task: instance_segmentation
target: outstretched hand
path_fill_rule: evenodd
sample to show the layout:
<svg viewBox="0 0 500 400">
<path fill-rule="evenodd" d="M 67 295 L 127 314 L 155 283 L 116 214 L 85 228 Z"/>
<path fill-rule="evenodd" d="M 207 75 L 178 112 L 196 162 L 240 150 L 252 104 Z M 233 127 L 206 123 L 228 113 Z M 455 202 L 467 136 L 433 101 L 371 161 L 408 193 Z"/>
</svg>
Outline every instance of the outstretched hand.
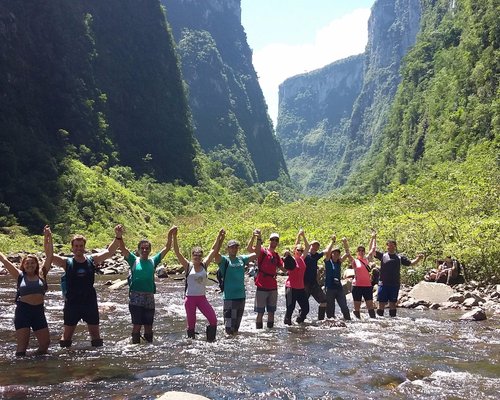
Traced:
<svg viewBox="0 0 500 400">
<path fill-rule="evenodd" d="M 123 235 L 124 230 L 123 225 L 119 224 L 114 228 L 115 233 L 115 237 L 118 239 L 121 239 Z"/>
</svg>

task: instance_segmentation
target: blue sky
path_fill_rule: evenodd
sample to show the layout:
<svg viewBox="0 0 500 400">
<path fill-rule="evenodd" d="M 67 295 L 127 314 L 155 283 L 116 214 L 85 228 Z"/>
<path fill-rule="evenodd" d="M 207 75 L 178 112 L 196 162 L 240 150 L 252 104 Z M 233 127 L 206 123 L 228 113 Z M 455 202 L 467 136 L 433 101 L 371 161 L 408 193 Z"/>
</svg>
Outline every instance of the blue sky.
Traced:
<svg viewBox="0 0 500 400">
<path fill-rule="evenodd" d="M 242 24 L 247 35 L 248 42 L 253 51 L 253 61 L 269 110 L 269 114 L 275 125 L 278 111 L 278 86 L 288 77 L 316 69 L 342 58 L 363 52 L 367 41 L 367 25 L 370 9 L 375 0 L 241 0 Z"/>
</svg>

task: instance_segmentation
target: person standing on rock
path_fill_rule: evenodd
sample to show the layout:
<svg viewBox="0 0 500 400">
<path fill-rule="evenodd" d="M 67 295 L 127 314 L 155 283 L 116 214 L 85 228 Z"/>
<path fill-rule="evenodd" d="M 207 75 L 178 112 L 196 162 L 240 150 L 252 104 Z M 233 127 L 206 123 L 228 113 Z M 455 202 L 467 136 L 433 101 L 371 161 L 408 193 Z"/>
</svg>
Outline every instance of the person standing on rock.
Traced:
<svg viewBox="0 0 500 400">
<path fill-rule="evenodd" d="M 262 238 L 257 238 L 255 248 L 253 242 L 256 236 L 254 234 L 248 243 L 247 250 L 255 252 L 258 257 L 258 270 L 255 279 L 256 290 L 255 299 L 254 310 L 257 314 L 256 321 L 256 329 L 263 329 L 263 316 L 266 310 L 268 314 L 267 327 L 274 328 L 274 316 L 277 306 L 278 293 L 277 288 L 277 280 L 276 278 L 278 269 L 284 271 L 283 262 L 276 249 L 279 244 L 279 233 L 272 233 L 269 238 L 269 248 L 262 247 Z"/>
<path fill-rule="evenodd" d="M 320 244 L 318 240 L 313 240 L 310 244 L 310 250 L 305 258 L 306 268 L 304 279 L 305 290 L 308 298 L 312 296 L 319 305 L 318 310 L 318 320 L 323 320 L 325 317 L 327 302 L 325 293 L 318 282 L 318 262 L 324 255 L 324 251 L 319 252 Z"/>
<path fill-rule="evenodd" d="M 4 254 L 0 253 L 0 261 L 11 275 L 17 280 L 16 306 L 14 317 L 14 324 L 16 331 L 17 348 L 16 349 L 16 357 L 22 357 L 26 355 L 26 351 L 28 347 L 30 338 L 30 330 L 31 328 L 38 342 L 38 348 L 35 354 L 46 354 L 50 343 L 50 335 L 44 309 L 44 300 L 47 287 L 46 277 L 51 265 L 53 254 L 53 250 L 52 235 L 49 227 L 45 225 L 44 232 L 44 249 L 46 257 L 41 269 L 37 257 L 33 255 L 28 255 L 23 258 L 19 269 L 12 264 Z"/>
<path fill-rule="evenodd" d="M 229 240 L 227 244 L 227 256 L 220 255 L 218 251 L 215 255 L 214 260 L 218 265 L 221 276 L 223 276 L 223 297 L 224 301 L 223 312 L 224 316 L 226 333 L 230 335 L 235 335 L 238 333 L 245 307 L 246 296 L 245 281 L 245 267 L 249 262 L 254 261 L 257 257 L 255 253 L 251 253 L 246 255 L 238 255 L 239 243 L 235 240 Z M 253 235 L 259 241 L 261 237 L 260 230 L 254 230 Z"/>
<path fill-rule="evenodd" d="M 364 299 L 370 318 L 376 318 L 375 310 L 373 300 L 373 288 L 371 281 L 369 262 L 365 255 L 365 246 L 358 246 L 357 248 L 356 259 L 350 253 L 347 239 L 344 237 L 342 240 L 347 258 L 350 260 L 353 270 L 354 268 L 355 276 L 352 285 L 352 293 L 354 308 L 353 314 L 359 319 L 360 317 L 360 309 L 362 300 Z M 375 239 L 370 242 L 372 245 L 368 257 L 374 256 L 376 249 L 376 241 Z M 372 238 L 376 235 L 374 232 Z"/>
<path fill-rule="evenodd" d="M 103 345 L 103 341 L 100 335 L 97 296 L 94 286 L 95 273 L 98 266 L 115 253 L 122 236 L 116 236 L 107 249 L 99 253 L 90 255 L 85 255 L 86 238 L 81 235 L 74 235 L 71 241 L 73 257 L 64 257 L 57 255 L 53 256 L 53 264 L 66 270 L 61 283 L 65 300 L 63 313 L 64 323 L 64 328 L 60 343 L 60 347 L 70 347 L 72 344 L 72 338 L 77 325 L 80 320 L 86 321 L 91 341 L 91 345 L 95 347 L 99 347 Z M 118 234 L 115 227 L 115 233 Z"/>
<path fill-rule="evenodd" d="M 379 305 L 378 308 L 377 313 L 380 317 L 384 315 L 384 309 L 389 301 L 389 314 L 391 317 L 395 317 L 397 312 L 397 304 L 400 285 L 400 279 L 401 265 L 407 266 L 411 266 L 416 264 L 423 258 L 423 254 L 419 254 L 414 260 L 410 260 L 405 256 L 397 253 L 397 245 L 395 240 L 387 240 L 386 245 L 388 250 L 384 253 L 377 251 L 375 253 L 375 258 L 381 261 L 380 276 L 378 287 L 377 297 Z"/>
<path fill-rule="evenodd" d="M 187 324 L 187 334 L 188 338 L 195 338 L 196 315 L 196 308 L 207 318 L 209 324 L 206 329 L 206 334 L 207 342 L 212 342 L 216 340 L 217 322 L 217 318 L 214 309 L 208 301 L 206 297 L 207 269 L 208 265 L 213 261 L 215 254 L 219 253 L 226 232 L 222 229 L 220 230 L 212 248 L 207 256 L 203 259 L 203 250 L 199 247 L 194 247 L 191 251 L 191 261 L 188 261 L 180 252 L 177 238 L 178 228 L 175 226 L 171 228 L 172 236 L 173 248 L 179 262 L 184 268 L 186 279 L 185 305 Z"/>
<path fill-rule="evenodd" d="M 346 295 L 343 288 L 341 278 L 341 266 L 343 261 L 348 257 L 347 253 L 342 256 L 339 248 L 333 248 L 336 241 L 336 236 L 332 235 L 330 243 L 325 251 L 325 256 L 324 260 L 325 266 L 325 283 L 327 304 L 326 315 L 329 318 L 335 318 L 335 301 L 337 301 L 345 320 L 350 320 L 351 318 L 348 306 L 347 305 Z"/>
<path fill-rule="evenodd" d="M 126 248 L 123 238 L 123 229 L 122 225 L 118 225 L 115 231 L 119 242 L 120 251 L 130 267 L 129 282 L 129 309 L 133 326 L 132 331 L 132 343 L 136 344 L 140 343 L 142 325 L 144 328 L 144 339 L 150 343 L 153 341 L 153 324 L 155 312 L 155 302 L 154 295 L 156 291 L 155 278 L 155 269 L 171 248 L 173 228 L 169 230 L 165 246 L 157 253 L 153 257 L 149 258 L 151 251 L 151 243 L 145 239 L 141 240 L 138 244 L 139 258 Z"/>
</svg>

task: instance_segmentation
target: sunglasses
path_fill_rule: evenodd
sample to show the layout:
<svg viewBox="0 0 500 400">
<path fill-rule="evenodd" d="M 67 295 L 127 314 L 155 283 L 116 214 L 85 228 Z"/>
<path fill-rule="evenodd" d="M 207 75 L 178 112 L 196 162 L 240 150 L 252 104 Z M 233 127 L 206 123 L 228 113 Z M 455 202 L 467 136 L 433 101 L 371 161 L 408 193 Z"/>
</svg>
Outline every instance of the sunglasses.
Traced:
<svg viewBox="0 0 500 400">
<path fill-rule="evenodd" d="M 279 239 L 277 238 L 271 238 L 270 241 L 274 241 L 279 242 Z"/>
<path fill-rule="evenodd" d="M 296 249 L 297 252 L 299 252 L 303 253 L 305 251 L 302 249 Z"/>
</svg>

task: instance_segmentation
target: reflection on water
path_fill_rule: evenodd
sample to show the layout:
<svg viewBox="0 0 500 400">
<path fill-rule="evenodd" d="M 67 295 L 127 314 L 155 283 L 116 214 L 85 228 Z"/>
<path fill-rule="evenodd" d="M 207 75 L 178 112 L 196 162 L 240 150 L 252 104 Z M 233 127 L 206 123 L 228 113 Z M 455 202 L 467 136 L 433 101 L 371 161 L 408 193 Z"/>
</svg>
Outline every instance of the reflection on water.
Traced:
<svg viewBox="0 0 500 400">
<path fill-rule="evenodd" d="M 14 311 L 15 281 L 8 277 L 0 277 L 0 395 L 5 399 L 38 398 L 70 399 L 83 398 L 142 399 L 155 397 L 169 390 L 189 391 L 215 399 L 428 399 L 498 399 L 500 395 L 500 350 L 499 319 L 475 323 L 458 321 L 459 313 L 455 311 L 429 311 L 399 310 L 399 317 L 348 322 L 345 328 L 332 328 L 316 322 L 314 318 L 304 326 L 285 327 L 281 322 L 284 314 L 284 294 L 281 289 L 275 329 L 255 331 L 253 309 L 254 287 L 249 280 L 247 305 L 240 334 L 237 338 L 224 337 L 222 322 L 222 300 L 212 287 L 208 295 L 219 317 L 218 342 L 206 344 L 204 337 L 206 321 L 199 315 L 197 329 L 200 338 L 194 341 L 186 339 L 183 302 L 184 282 L 168 279 L 157 282 L 157 304 L 154 344 L 130 345 L 130 320 L 127 303 L 127 289 L 112 291 L 102 285 L 105 277 L 98 277 L 96 287 L 102 308 L 101 325 L 105 346 L 99 349 L 91 349 L 85 325 L 78 325 L 72 349 L 58 349 L 58 342 L 62 327 L 62 302 L 57 276 L 51 274 L 46 306 L 52 342 L 50 355 L 15 359 L 15 342 L 12 319 Z M 311 317 L 317 313 L 317 306 L 311 301 Z"/>
</svg>

